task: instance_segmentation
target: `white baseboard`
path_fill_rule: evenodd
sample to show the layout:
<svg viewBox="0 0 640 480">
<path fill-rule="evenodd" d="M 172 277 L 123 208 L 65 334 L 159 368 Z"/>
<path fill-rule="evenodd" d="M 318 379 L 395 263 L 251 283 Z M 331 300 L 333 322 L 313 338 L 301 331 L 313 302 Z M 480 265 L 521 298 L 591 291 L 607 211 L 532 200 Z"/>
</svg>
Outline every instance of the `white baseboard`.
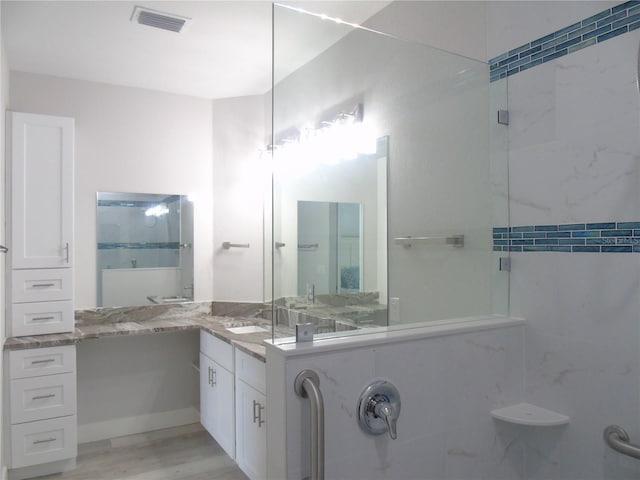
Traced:
<svg viewBox="0 0 640 480">
<path fill-rule="evenodd" d="M 140 415 L 133 417 L 129 417 L 119 418 L 112 420 L 82 425 L 78 425 L 78 443 L 84 443 L 151 431 L 195 423 L 200 421 L 199 413 L 195 407 L 189 407 L 184 409 Z"/>
</svg>

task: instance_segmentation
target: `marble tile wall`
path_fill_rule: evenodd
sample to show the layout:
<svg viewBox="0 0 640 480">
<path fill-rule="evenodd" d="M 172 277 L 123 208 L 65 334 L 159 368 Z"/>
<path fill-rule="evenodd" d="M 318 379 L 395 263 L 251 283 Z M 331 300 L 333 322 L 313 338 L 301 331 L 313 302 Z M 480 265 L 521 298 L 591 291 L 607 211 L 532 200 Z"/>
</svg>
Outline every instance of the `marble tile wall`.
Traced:
<svg viewBox="0 0 640 480">
<path fill-rule="evenodd" d="M 523 326 L 515 326 L 486 331 L 412 340 L 372 347 L 292 358 L 286 361 L 286 385 L 293 385 L 295 377 L 302 369 L 310 368 L 318 372 L 325 403 L 326 479 L 391 479 L 397 480 L 434 479 L 509 479 L 522 478 L 523 444 L 518 440 L 514 429 L 491 418 L 489 412 L 493 409 L 520 401 L 522 397 Z M 402 408 L 398 423 L 398 440 L 392 441 L 387 435 L 371 436 L 361 431 L 357 423 L 356 406 L 360 394 L 369 382 L 377 378 L 385 378 L 395 384 L 401 394 Z M 308 402 L 297 397 L 292 388 L 286 388 L 287 433 L 287 478 L 302 478 L 309 474 L 307 456 L 309 446 L 306 428 L 300 425 L 308 420 Z"/>
<path fill-rule="evenodd" d="M 526 458 L 522 477 L 531 480 L 555 478 L 564 480 L 631 479 L 640 476 L 640 463 L 610 450 L 601 439 L 604 428 L 611 423 L 622 425 L 637 442 L 640 436 L 640 261 L 637 255 L 609 254 L 606 249 L 588 254 L 566 249 L 535 254 L 517 251 L 525 245 L 509 245 L 512 259 L 510 288 L 511 314 L 527 318 L 525 341 L 525 400 L 570 416 L 572 422 L 564 429 L 522 430 L 518 437 Z M 510 222 L 514 226 L 567 225 L 616 222 L 637 222 L 640 203 L 640 96 L 637 85 L 637 64 L 640 30 L 635 30 L 508 77 L 509 109 Z M 537 6 L 528 4 L 529 23 L 543 18 L 545 5 Z M 513 15 L 510 19 L 513 28 L 526 21 Z M 576 11 L 588 7 L 589 2 L 566 2 L 576 4 Z M 634 252 L 630 243 L 618 252 Z"/>
</svg>

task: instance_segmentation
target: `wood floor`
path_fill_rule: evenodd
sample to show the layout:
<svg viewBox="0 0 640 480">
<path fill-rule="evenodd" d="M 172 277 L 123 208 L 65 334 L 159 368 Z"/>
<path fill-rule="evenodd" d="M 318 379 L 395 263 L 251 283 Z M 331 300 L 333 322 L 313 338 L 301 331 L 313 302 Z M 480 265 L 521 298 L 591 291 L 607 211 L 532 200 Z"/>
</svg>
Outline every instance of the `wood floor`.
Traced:
<svg viewBox="0 0 640 480">
<path fill-rule="evenodd" d="M 76 469 L 67 473 L 39 477 L 39 480 L 47 479 L 56 480 L 249 480 L 246 476 L 199 424 L 185 426 L 83 444 L 79 445 Z"/>
</svg>

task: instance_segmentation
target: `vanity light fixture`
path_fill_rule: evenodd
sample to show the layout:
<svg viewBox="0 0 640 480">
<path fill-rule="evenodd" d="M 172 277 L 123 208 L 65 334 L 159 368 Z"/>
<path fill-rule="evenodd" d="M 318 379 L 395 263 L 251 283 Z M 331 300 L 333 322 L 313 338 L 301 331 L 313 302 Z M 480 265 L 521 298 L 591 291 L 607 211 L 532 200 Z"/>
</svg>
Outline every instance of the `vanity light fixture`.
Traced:
<svg viewBox="0 0 640 480">
<path fill-rule="evenodd" d="M 340 112 L 330 120 L 322 120 L 314 126 L 309 126 L 299 130 L 295 130 L 284 136 L 274 145 L 269 146 L 268 150 L 277 150 L 288 155 L 303 156 L 307 159 L 312 158 L 317 159 L 311 163 L 327 163 L 331 164 L 346 160 L 352 160 L 360 154 L 371 154 L 376 152 L 376 138 L 363 122 L 363 104 L 358 104 L 349 112 Z"/>
</svg>

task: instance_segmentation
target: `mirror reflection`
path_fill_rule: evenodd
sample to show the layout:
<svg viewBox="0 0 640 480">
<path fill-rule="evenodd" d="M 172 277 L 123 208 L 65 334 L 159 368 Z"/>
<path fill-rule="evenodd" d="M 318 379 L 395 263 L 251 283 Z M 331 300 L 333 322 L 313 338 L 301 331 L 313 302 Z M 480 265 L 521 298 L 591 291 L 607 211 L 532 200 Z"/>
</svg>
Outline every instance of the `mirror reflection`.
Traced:
<svg viewBox="0 0 640 480">
<path fill-rule="evenodd" d="M 361 291 L 362 279 L 362 230 L 361 215 L 362 205 L 353 203 L 298 201 L 298 296 L 337 293 L 352 293 Z"/>
<path fill-rule="evenodd" d="M 315 333 L 342 332 L 387 325 L 387 193 L 388 137 L 379 137 L 376 142 L 375 153 L 363 153 L 342 161 L 334 161 L 329 157 L 310 165 L 311 156 L 300 147 L 291 154 L 298 162 L 287 162 L 289 153 L 285 147 L 274 152 L 274 164 L 299 167 L 295 173 L 292 168 L 276 170 L 274 185 L 274 266 L 277 274 L 274 283 L 276 327 L 282 335 L 292 332 L 297 323 L 313 323 Z"/>
<path fill-rule="evenodd" d="M 98 306 L 107 307 L 186 302 L 193 300 L 193 205 L 185 195 L 99 192 L 97 198 L 97 291 Z"/>
</svg>

